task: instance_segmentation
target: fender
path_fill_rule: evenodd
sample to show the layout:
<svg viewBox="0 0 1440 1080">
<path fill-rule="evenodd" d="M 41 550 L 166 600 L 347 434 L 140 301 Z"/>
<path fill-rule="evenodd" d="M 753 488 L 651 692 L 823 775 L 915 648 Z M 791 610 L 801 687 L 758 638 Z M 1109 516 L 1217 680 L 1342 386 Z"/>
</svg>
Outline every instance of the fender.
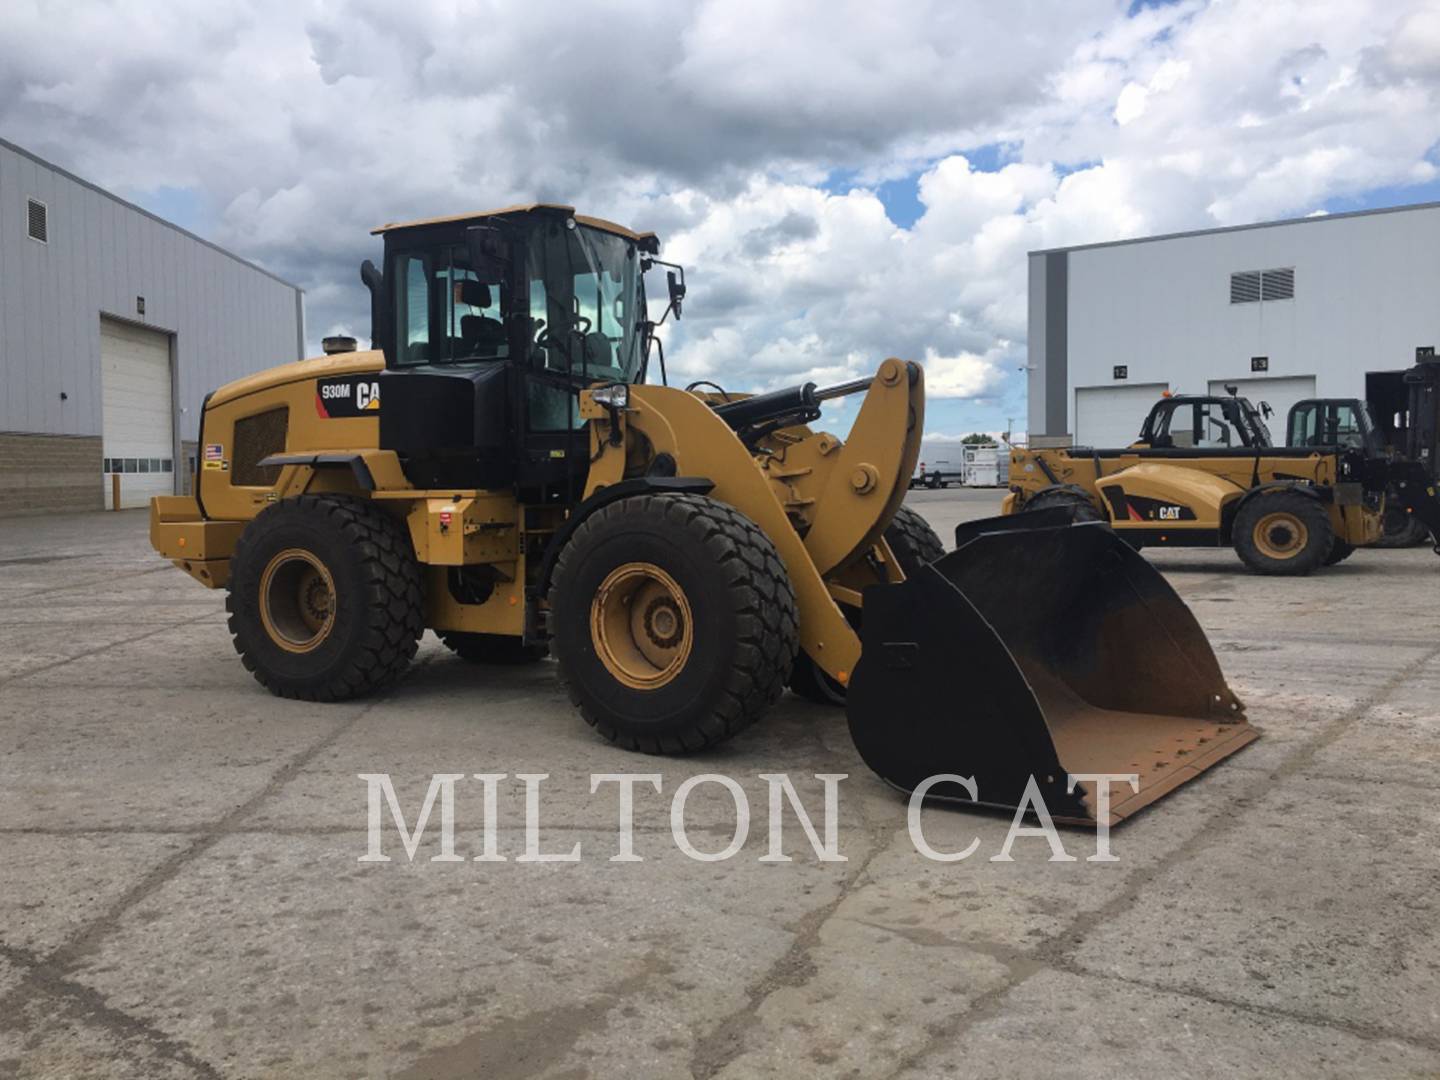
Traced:
<svg viewBox="0 0 1440 1080">
<path fill-rule="evenodd" d="M 1228 504 L 1222 512 L 1221 531 L 1222 541 L 1227 544 L 1232 543 L 1231 534 L 1233 521 L 1240 508 L 1254 498 L 1267 492 L 1280 491 L 1294 491 L 1307 496 L 1322 504 L 1327 504 L 1333 502 L 1333 489 L 1302 481 L 1290 480 L 1276 480 L 1261 484 L 1248 490 L 1244 495 Z"/>
<path fill-rule="evenodd" d="M 294 465 L 304 466 L 317 470 L 324 468 L 350 468 L 361 491 L 370 492 L 376 489 L 375 480 L 363 454 L 338 452 L 323 453 L 294 453 L 272 454 L 260 460 L 257 465 L 264 467 Z"/>
</svg>

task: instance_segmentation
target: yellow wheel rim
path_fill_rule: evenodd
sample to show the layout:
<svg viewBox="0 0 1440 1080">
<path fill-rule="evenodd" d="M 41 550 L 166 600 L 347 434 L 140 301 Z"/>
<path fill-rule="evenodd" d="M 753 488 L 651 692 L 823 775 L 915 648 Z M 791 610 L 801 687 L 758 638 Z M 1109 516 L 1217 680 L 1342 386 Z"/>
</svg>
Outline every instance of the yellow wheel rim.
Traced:
<svg viewBox="0 0 1440 1080">
<path fill-rule="evenodd" d="M 683 590 L 670 575 L 654 564 L 634 561 L 618 567 L 606 576 L 592 602 L 590 618 L 592 641 L 597 655 L 611 675 L 625 686 L 641 690 L 656 690 L 672 681 L 685 666 L 693 646 L 693 622 L 690 606 Z"/>
<path fill-rule="evenodd" d="M 1265 555 L 1273 559 L 1282 560 L 1293 558 L 1306 548 L 1308 541 L 1308 529 L 1302 520 L 1288 512 L 1277 511 L 1265 515 L 1254 525 L 1253 536 L 1255 545 Z"/>
<path fill-rule="evenodd" d="M 303 549 L 286 549 L 273 556 L 262 574 L 259 591 L 259 607 L 262 624 L 272 641 L 281 648 L 293 653 L 306 653 L 318 647 L 330 634 L 335 619 L 335 592 L 333 580 L 328 570 L 316 556 Z"/>
</svg>

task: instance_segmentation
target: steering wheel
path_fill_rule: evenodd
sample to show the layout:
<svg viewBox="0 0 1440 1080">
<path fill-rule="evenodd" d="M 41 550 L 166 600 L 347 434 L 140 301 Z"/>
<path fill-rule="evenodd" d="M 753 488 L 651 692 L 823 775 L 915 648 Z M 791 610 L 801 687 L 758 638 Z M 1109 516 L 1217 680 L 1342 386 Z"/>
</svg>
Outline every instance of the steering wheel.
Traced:
<svg viewBox="0 0 1440 1080">
<path fill-rule="evenodd" d="M 546 349 L 559 346 L 551 327 L 547 327 L 544 320 L 536 320 L 537 335 L 534 343 L 537 348 Z M 576 315 L 574 319 L 574 323 L 565 333 L 582 337 L 589 333 L 593 324 L 588 317 Z"/>
</svg>

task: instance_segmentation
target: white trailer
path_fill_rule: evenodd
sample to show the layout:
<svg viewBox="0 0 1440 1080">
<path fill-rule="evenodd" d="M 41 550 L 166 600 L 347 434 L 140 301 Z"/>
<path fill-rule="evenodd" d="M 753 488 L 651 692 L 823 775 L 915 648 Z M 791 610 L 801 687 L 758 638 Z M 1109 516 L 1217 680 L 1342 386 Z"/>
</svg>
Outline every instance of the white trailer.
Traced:
<svg viewBox="0 0 1440 1080">
<path fill-rule="evenodd" d="M 968 445 L 963 447 L 962 482 L 966 487 L 999 487 L 1007 485 L 1010 454 L 1009 448 L 996 444 L 982 445 Z"/>
</svg>

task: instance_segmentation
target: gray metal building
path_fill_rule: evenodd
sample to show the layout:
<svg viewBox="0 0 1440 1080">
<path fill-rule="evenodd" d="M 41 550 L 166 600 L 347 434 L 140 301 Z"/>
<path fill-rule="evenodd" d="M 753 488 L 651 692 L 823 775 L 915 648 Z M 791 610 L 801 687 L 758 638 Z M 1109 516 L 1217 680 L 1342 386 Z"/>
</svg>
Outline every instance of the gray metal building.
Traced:
<svg viewBox="0 0 1440 1080">
<path fill-rule="evenodd" d="M 241 375 L 297 358 L 304 352 L 302 291 L 287 281 L 0 139 L 0 515 L 108 506 L 112 475 L 119 475 L 123 506 L 143 506 L 151 494 L 186 491 L 191 478 L 201 403 L 207 392 Z"/>
<path fill-rule="evenodd" d="M 1311 396 L 1368 398 L 1383 428 L 1405 401 L 1400 373 L 1414 362 L 1416 346 L 1440 345 L 1440 203 L 1423 204 L 1032 252 L 1029 261 L 1029 429 L 1032 443 L 1073 440 L 1078 445 L 1125 445 L 1134 440 L 1146 413 L 1162 391 L 1221 394 L 1228 385 L 1273 408 L 1272 433 L 1283 443 L 1285 414 L 1296 401 Z"/>
</svg>

